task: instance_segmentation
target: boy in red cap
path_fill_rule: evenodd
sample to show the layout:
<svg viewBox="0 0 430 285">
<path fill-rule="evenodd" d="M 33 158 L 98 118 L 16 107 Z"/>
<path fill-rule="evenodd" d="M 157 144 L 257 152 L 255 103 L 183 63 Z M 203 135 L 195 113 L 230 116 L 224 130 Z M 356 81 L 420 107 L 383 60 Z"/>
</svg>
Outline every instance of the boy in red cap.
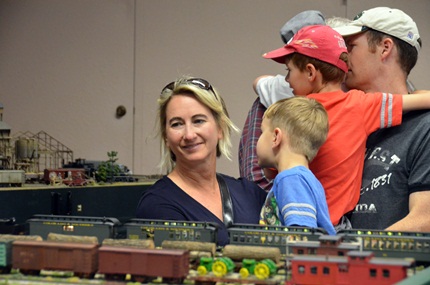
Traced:
<svg viewBox="0 0 430 285">
<path fill-rule="evenodd" d="M 328 113 L 330 129 L 326 143 L 320 149 L 316 157 L 310 165 L 310 169 L 320 181 L 324 187 L 331 220 L 338 230 L 350 226 L 343 216 L 354 208 L 359 199 L 366 140 L 369 134 L 381 128 L 385 128 L 401 124 L 402 116 L 402 111 L 430 108 L 430 92 L 412 96 L 396 95 L 385 93 L 366 93 L 356 90 L 342 91 L 341 87 L 348 69 L 347 60 L 347 49 L 342 36 L 328 26 L 310 26 L 302 29 L 283 47 L 262 55 L 266 58 L 272 59 L 279 63 L 286 64 L 288 72 L 286 79 L 294 90 L 294 94 L 316 99 L 325 107 Z"/>
</svg>

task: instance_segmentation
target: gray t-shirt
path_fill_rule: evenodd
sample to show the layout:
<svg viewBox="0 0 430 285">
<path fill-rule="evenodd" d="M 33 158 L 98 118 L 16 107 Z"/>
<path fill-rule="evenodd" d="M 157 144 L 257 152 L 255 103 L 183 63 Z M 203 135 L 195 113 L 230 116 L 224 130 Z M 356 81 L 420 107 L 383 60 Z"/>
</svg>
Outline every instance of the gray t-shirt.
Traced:
<svg viewBox="0 0 430 285">
<path fill-rule="evenodd" d="M 430 111 L 415 111 L 404 114 L 403 121 L 400 126 L 379 130 L 370 135 L 367 141 L 367 146 L 360 199 L 351 217 L 352 227 L 358 229 L 384 229 L 405 217 L 409 212 L 409 195 L 414 192 L 430 190 Z"/>
</svg>

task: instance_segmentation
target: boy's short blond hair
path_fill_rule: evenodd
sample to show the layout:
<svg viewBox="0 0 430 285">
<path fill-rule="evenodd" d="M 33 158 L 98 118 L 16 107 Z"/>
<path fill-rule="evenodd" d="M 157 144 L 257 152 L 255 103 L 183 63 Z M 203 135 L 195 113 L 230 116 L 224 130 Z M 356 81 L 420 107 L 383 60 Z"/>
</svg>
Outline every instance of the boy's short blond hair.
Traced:
<svg viewBox="0 0 430 285">
<path fill-rule="evenodd" d="M 326 140 L 329 128 L 328 115 L 323 105 L 314 99 L 305 97 L 294 97 L 281 100 L 270 106 L 264 114 L 264 118 L 269 119 L 272 129 L 279 128 L 287 134 L 290 147 L 295 152 L 304 155 L 310 163 L 316 155 L 319 149 Z"/>
</svg>

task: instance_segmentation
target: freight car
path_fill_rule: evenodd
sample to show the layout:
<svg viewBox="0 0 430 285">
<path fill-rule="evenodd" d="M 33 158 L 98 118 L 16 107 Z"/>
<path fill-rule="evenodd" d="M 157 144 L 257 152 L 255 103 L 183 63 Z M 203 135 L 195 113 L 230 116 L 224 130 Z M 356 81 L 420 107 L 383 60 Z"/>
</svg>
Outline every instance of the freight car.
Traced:
<svg viewBox="0 0 430 285">
<path fill-rule="evenodd" d="M 407 269 L 412 266 L 413 260 L 394 258 L 376 258 L 372 252 L 364 251 L 349 251 L 346 256 L 302 255 L 295 255 L 291 261 L 292 265 L 291 279 L 284 284 L 289 285 L 309 285 L 313 284 L 326 285 L 332 284 L 343 285 L 359 285 L 363 284 L 370 285 L 390 285 L 407 278 Z"/>
<path fill-rule="evenodd" d="M 164 282 L 178 284 L 182 283 L 189 273 L 189 253 L 187 250 L 163 249 L 146 249 L 131 247 L 108 246 L 95 244 L 60 242 L 21 240 L 12 242 L 12 249 L 10 249 L 11 241 L 8 241 L 0 241 L 0 245 L 5 244 L 8 255 L 12 250 L 12 258 L 11 267 L 26 275 L 39 275 L 41 270 L 46 270 L 72 272 L 76 276 L 83 278 L 93 278 L 96 273 L 104 274 L 106 279 L 111 280 L 124 280 L 126 275 L 130 275 L 133 281 L 148 282 L 155 278 L 162 277 Z"/>
<path fill-rule="evenodd" d="M 75 273 L 78 277 L 93 278 L 97 270 L 98 260 L 97 258 L 98 244 L 69 243 L 41 241 L 26 241 L 22 240 L 13 242 L 12 255 L 12 267 L 20 270 L 21 273 L 28 275 L 39 275 L 41 270 L 49 270 L 70 271 Z"/>
<path fill-rule="evenodd" d="M 20 187 L 24 185 L 26 180 L 25 174 L 24 170 L 0 170 L 0 187 Z"/>
<path fill-rule="evenodd" d="M 264 280 L 276 274 L 278 268 L 276 264 L 273 260 L 269 259 L 265 259 L 258 261 L 254 259 L 243 259 L 241 265 L 239 272 L 241 278 L 247 278 L 251 275 L 255 275 L 259 280 Z M 231 258 L 227 257 L 212 258 L 210 257 L 201 257 L 200 264 L 197 269 L 199 275 L 205 275 L 211 272 L 218 277 L 224 277 L 225 275 L 234 271 L 236 267 L 235 262 Z"/>
<path fill-rule="evenodd" d="M 0 273 L 8 273 L 11 271 L 12 259 L 12 240 L 4 239 L 6 240 L 0 240 Z"/>
<path fill-rule="evenodd" d="M 102 246 L 99 250 L 99 273 L 104 274 L 107 280 L 125 280 L 126 274 L 130 274 L 133 281 L 146 283 L 158 277 L 162 277 L 164 283 L 178 284 L 182 284 L 189 272 L 189 252 L 185 250 L 147 249 L 143 249 L 122 247 Z"/>
<path fill-rule="evenodd" d="M 44 172 L 43 181 L 47 184 L 56 185 L 63 184 L 69 186 L 83 186 L 87 185 L 90 181 L 89 177 L 87 177 L 85 173 L 85 169 L 60 168 L 56 169 L 45 169 Z"/>
</svg>

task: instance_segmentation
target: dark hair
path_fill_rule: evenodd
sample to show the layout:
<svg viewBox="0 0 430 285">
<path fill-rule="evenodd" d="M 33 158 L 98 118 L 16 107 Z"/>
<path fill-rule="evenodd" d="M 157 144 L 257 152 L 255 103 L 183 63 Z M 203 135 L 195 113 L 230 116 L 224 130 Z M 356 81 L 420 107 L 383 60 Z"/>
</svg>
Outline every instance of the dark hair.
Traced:
<svg viewBox="0 0 430 285">
<path fill-rule="evenodd" d="M 345 78 L 345 72 L 339 68 L 333 65 L 317 59 L 297 53 L 294 53 L 287 56 L 285 60 L 290 61 L 301 71 L 305 71 L 306 65 L 310 63 L 315 66 L 315 68 L 321 72 L 322 76 L 323 83 L 331 82 L 335 82 L 342 83 Z M 348 61 L 347 53 L 341 53 L 340 59 L 346 62 Z"/>
<path fill-rule="evenodd" d="M 399 55 L 398 59 L 401 69 L 405 72 L 407 76 L 415 65 L 416 65 L 418 57 L 418 53 L 417 49 L 413 46 L 404 41 L 392 36 L 369 28 L 366 34 L 370 51 L 375 53 L 377 45 L 381 43 L 384 38 L 388 38 L 392 39 L 394 43 L 398 50 Z"/>
</svg>

